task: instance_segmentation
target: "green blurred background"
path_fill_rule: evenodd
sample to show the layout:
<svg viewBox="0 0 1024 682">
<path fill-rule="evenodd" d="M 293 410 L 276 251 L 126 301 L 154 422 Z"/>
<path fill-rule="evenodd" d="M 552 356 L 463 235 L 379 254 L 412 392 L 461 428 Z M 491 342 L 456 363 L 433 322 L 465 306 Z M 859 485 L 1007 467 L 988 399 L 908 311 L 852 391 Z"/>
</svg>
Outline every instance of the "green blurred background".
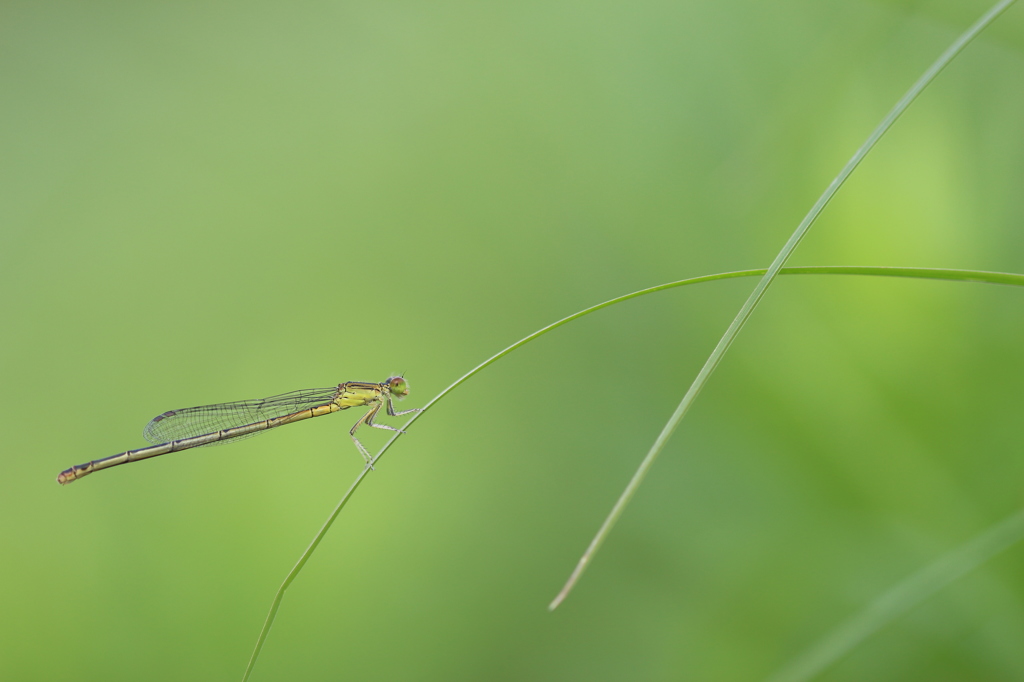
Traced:
<svg viewBox="0 0 1024 682">
<path fill-rule="evenodd" d="M 905 89 L 989 3 L 973 1 L 639 2 L 4 3 L 0 11 L 0 172 L 4 438 L 0 484 L 0 678 L 7 680 L 235 680 L 241 675 L 277 586 L 363 464 L 346 436 L 355 414 L 319 419 L 224 448 L 197 450 L 114 469 L 62 489 L 53 479 L 65 467 L 143 445 L 141 427 L 163 410 L 407 373 L 417 407 L 491 353 L 562 316 L 622 293 L 689 276 L 767 265 L 818 194 Z M 545 609 L 755 280 L 739 280 L 656 294 L 578 321 L 503 359 L 437 405 L 380 462 L 288 593 L 252 680 L 760 680 L 895 583 L 1023 506 L 1024 291 L 982 285 L 813 277 L 778 281 L 697 403 L 575 593 L 556 614 Z M 944 72 L 855 174 L 798 251 L 793 264 L 872 264 L 1024 271 L 1024 8 L 1014 7 Z M 1015 547 L 870 639 L 821 678 L 829 680 L 1024 679 L 1024 547 Z M 386 434 L 366 433 L 367 445 L 379 448 Z"/>
</svg>

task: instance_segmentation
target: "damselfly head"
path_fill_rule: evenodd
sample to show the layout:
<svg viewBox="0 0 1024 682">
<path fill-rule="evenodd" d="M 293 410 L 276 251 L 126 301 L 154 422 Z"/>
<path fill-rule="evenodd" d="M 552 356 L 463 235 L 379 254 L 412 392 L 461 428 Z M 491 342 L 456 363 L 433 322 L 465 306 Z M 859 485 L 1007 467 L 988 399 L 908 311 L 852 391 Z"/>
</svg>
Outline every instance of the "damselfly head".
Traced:
<svg viewBox="0 0 1024 682">
<path fill-rule="evenodd" d="M 395 377 L 390 377 L 386 382 L 392 395 L 400 399 L 408 395 L 409 389 L 407 381 L 402 376 L 397 376 Z"/>
</svg>

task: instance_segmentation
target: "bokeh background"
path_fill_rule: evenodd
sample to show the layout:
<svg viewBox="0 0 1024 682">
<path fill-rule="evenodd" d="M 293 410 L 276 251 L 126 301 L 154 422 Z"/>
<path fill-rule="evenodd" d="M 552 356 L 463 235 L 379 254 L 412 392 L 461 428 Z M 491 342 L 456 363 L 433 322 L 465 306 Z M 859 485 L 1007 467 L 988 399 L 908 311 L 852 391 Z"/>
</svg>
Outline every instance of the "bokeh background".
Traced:
<svg viewBox="0 0 1024 682">
<path fill-rule="evenodd" d="M 190 451 L 110 470 L 62 489 L 53 479 L 65 467 L 144 445 L 140 428 L 163 410 L 407 373 L 417 407 L 490 354 L 553 320 L 616 295 L 684 277 L 767 265 L 818 194 L 905 89 L 989 3 L 971 0 L 884 1 L 407 3 L 381 2 L 5 2 L 0 10 L 0 260 L 4 437 L 0 457 L 0 676 L 5 680 L 238 680 L 278 585 L 362 465 L 346 434 L 356 414 L 331 415 L 226 447 Z M 761 680 L 889 587 L 1023 506 L 1024 291 L 972 284 L 804 276 L 778 281 L 731 351 L 572 597 L 553 615 L 545 609 L 755 280 L 738 280 L 661 293 L 580 320 L 507 357 L 440 402 L 380 462 L 288 593 L 252 680 Z M 1024 8 L 1014 7 L 945 71 L 855 174 L 797 252 L 794 264 L 870 264 L 1024 271 Z M 893 623 L 822 675 L 827 680 L 1000 680 L 1024 678 L 1024 547 L 1016 547 Z M 364 434 L 375 449 L 386 441 L 384 432 Z"/>
</svg>

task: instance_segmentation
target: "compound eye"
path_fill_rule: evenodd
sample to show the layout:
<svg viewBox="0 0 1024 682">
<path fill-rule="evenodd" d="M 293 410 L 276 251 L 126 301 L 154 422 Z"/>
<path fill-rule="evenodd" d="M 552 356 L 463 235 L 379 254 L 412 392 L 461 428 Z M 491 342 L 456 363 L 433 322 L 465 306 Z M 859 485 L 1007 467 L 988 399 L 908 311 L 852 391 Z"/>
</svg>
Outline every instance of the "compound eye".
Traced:
<svg viewBox="0 0 1024 682">
<path fill-rule="evenodd" d="M 391 377 L 388 381 L 389 388 L 392 393 L 397 396 L 403 396 L 407 395 L 409 391 L 408 384 L 404 378 L 400 377 Z"/>
</svg>

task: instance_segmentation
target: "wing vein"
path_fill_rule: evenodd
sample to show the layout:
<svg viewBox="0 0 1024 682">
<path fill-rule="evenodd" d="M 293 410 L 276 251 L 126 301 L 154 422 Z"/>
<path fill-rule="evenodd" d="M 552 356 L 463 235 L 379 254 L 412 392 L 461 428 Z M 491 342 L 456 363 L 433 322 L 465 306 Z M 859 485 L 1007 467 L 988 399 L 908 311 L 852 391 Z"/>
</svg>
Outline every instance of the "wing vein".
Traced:
<svg viewBox="0 0 1024 682">
<path fill-rule="evenodd" d="M 261 399 L 231 402 L 172 410 L 157 416 L 148 423 L 143 432 L 144 438 L 151 443 L 160 444 L 242 426 L 282 416 L 332 402 L 337 394 L 337 387 L 300 390 Z M 267 432 L 263 430 L 208 444 L 214 445 L 238 440 Z"/>
</svg>

